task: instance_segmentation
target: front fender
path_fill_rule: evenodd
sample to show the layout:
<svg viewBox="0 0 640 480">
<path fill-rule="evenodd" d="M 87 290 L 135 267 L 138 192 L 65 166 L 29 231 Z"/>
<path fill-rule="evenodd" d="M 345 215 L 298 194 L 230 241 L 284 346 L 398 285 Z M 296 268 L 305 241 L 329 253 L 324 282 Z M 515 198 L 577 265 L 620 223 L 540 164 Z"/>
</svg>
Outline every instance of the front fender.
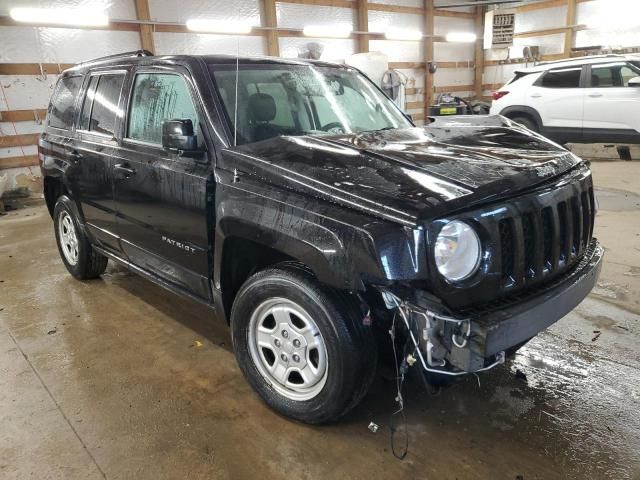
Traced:
<svg viewBox="0 0 640 480">
<path fill-rule="evenodd" d="M 396 280 L 412 280 L 426 277 L 424 231 L 373 218 L 318 199 L 303 197 L 297 194 L 273 188 L 267 196 L 252 190 L 249 181 L 243 178 L 239 186 L 218 185 L 217 197 L 214 266 L 214 284 L 219 289 L 224 239 L 230 237 L 238 237 L 273 249 L 308 266 L 320 281 L 336 288 L 351 290 L 363 290 L 366 283 L 386 283 Z"/>
</svg>

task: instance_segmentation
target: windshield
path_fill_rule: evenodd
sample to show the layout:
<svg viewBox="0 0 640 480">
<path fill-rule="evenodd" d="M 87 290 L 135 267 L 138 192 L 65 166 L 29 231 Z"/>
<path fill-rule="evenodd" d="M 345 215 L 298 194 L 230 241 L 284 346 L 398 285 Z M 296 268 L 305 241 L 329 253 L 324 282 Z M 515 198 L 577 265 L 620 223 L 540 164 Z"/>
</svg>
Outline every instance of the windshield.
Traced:
<svg viewBox="0 0 640 480">
<path fill-rule="evenodd" d="M 363 75 L 354 70 L 307 65 L 240 65 L 237 82 L 237 113 L 235 112 L 236 88 L 236 65 L 209 65 L 233 131 L 233 123 L 237 121 L 237 144 L 251 143 L 279 136 L 324 135 L 412 127 L 411 123 L 393 103 Z"/>
</svg>

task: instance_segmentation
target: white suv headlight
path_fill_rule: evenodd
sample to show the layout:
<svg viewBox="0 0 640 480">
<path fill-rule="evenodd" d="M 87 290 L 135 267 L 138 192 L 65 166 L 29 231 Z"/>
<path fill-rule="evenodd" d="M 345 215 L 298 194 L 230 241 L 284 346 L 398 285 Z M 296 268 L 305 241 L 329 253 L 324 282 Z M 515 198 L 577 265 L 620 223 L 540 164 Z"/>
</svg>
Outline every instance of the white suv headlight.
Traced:
<svg viewBox="0 0 640 480">
<path fill-rule="evenodd" d="M 446 224 L 440 231 L 437 237 L 434 248 L 435 260 L 438 270 L 448 281 L 458 281 L 463 280 L 471 276 L 477 269 L 480 263 L 481 257 L 481 245 L 479 237 L 471 226 L 461 221 L 453 221 Z"/>
</svg>

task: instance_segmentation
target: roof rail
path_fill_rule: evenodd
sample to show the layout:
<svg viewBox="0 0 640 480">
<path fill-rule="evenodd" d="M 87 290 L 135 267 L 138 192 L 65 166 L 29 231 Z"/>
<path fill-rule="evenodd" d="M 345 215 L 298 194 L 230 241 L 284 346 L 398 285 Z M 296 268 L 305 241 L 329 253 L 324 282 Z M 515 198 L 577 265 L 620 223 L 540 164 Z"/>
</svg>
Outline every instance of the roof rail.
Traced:
<svg viewBox="0 0 640 480">
<path fill-rule="evenodd" d="M 613 58 L 624 57 L 624 54 L 603 54 L 601 55 L 588 55 L 568 58 L 564 59 L 549 61 L 545 61 L 537 63 L 536 66 L 543 65 L 547 65 L 560 63 L 564 63 L 572 61 L 582 61 L 590 59 L 607 58 Z"/>
<path fill-rule="evenodd" d="M 150 51 L 143 49 L 139 50 L 110 55 L 93 59 L 81 63 L 78 65 L 84 64 L 104 61 L 117 59 L 122 58 L 139 57 L 154 56 Z"/>
</svg>

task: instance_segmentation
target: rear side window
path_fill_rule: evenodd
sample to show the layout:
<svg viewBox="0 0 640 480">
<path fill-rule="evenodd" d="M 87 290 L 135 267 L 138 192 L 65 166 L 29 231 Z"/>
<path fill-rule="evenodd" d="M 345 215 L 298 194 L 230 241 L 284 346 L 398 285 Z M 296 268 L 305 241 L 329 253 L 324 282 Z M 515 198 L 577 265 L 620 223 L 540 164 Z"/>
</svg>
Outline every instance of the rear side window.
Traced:
<svg viewBox="0 0 640 480">
<path fill-rule="evenodd" d="M 516 71 L 513 78 L 506 84 L 510 85 L 527 76 L 538 72 L 526 72 Z"/>
<path fill-rule="evenodd" d="M 195 107 L 190 93 L 184 80 L 180 75 L 172 74 L 136 74 L 130 109 L 127 138 L 153 144 L 162 145 L 162 121 L 172 119 L 191 119 L 195 130 L 199 131 L 199 124 Z"/>
<path fill-rule="evenodd" d="M 91 102 L 91 112 L 89 117 L 88 128 L 89 131 L 108 135 L 114 135 L 116 116 L 120 115 L 118 108 L 118 103 L 125 77 L 124 74 L 105 74 L 92 78 L 85 100 L 82 111 L 82 117 L 81 122 L 86 122 L 86 118 L 88 105 L 87 102 Z"/>
<path fill-rule="evenodd" d="M 542 77 L 541 86 L 548 88 L 579 88 L 582 69 L 581 65 L 580 67 L 576 67 L 552 70 L 549 71 Z"/>
<path fill-rule="evenodd" d="M 51 127 L 63 129 L 70 129 L 74 123 L 75 111 L 75 101 L 82 84 L 83 76 L 75 76 L 73 77 L 64 77 L 58 81 L 56 90 L 51 102 L 48 113 L 48 123 Z"/>
</svg>

